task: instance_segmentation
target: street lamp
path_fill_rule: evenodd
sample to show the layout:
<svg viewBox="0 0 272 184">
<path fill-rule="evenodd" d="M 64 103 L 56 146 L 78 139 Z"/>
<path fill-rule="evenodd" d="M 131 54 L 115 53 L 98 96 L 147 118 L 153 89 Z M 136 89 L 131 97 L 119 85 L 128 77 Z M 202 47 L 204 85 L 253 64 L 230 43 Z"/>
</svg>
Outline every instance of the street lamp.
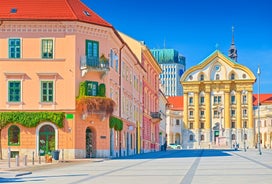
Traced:
<svg viewBox="0 0 272 184">
<path fill-rule="evenodd" d="M 258 64 L 258 71 L 257 69 L 258 79 L 258 148 L 260 156 L 262 154 L 261 150 L 260 137 L 260 74 L 261 74 L 260 70 L 260 66 Z"/>
<path fill-rule="evenodd" d="M 245 130 L 246 126 L 246 122 L 244 122 L 243 125 L 243 132 L 244 146 L 244 150 L 246 153 L 246 136 L 245 138 L 246 134 L 246 131 Z"/>
<path fill-rule="evenodd" d="M 222 113 L 224 108 L 223 107 L 219 107 L 220 119 L 220 126 L 221 136 L 223 136 L 223 127 L 222 122 L 223 124 L 222 119 L 223 118 Z"/>
</svg>

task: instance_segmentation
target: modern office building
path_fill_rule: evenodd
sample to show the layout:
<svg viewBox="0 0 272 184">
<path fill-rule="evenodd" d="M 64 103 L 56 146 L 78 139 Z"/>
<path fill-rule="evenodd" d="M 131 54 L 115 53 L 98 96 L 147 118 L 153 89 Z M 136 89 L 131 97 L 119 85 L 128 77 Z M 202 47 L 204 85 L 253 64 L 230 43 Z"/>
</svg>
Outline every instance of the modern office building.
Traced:
<svg viewBox="0 0 272 184">
<path fill-rule="evenodd" d="M 165 94 L 167 96 L 181 96 L 183 92 L 182 87 L 180 83 L 180 79 L 186 68 L 186 59 L 184 56 L 180 55 L 178 51 L 173 49 L 151 49 L 151 52 L 154 57 L 160 65 L 162 69 L 162 73 L 160 75 L 160 80 L 164 88 Z"/>
</svg>

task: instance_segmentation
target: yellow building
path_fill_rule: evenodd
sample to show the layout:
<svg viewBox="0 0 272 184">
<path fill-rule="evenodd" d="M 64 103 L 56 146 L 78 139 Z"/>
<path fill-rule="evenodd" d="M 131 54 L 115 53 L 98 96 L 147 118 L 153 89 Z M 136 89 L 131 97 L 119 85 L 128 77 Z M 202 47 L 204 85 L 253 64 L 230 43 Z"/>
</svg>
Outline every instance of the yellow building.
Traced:
<svg viewBox="0 0 272 184">
<path fill-rule="evenodd" d="M 254 130 L 252 92 L 256 78 L 251 70 L 237 62 L 237 52 L 233 42 L 230 51 L 229 57 L 225 56 L 221 52 L 217 50 L 197 65 L 192 67 L 185 72 L 181 79 L 181 84 L 183 85 L 184 95 L 184 112 L 183 119 L 185 127 L 183 133 L 183 147 L 188 148 L 204 148 L 225 147 L 230 148 L 236 145 L 250 147 L 254 147 Z"/>
</svg>

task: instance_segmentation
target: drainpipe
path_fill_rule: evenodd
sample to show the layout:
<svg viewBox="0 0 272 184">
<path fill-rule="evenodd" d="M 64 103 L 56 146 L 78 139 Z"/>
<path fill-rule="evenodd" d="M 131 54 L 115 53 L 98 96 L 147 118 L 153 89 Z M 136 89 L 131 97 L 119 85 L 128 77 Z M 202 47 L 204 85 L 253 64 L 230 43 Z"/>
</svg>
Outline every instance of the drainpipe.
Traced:
<svg viewBox="0 0 272 184">
<path fill-rule="evenodd" d="M 118 57 L 119 61 L 119 86 L 120 84 L 119 93 L 119 116 L 121 119 L 122 109 L 121 111 L 122 107 L 122 65 L 121 56 L 121 52 L 125 45 L 126 44 L 122 44 L 122 45 L 119 49 L 119 59 Z M 122 142 L 121 133 L 122 133 L 120 129 L 119 134 L 119 157 L 121 157 Z"/>
</svg>

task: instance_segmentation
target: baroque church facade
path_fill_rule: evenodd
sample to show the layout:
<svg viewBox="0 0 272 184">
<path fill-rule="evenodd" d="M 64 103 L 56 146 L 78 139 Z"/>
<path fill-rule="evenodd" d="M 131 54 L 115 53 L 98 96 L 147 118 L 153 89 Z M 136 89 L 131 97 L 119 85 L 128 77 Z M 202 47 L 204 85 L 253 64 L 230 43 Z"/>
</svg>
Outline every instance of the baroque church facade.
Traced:
<svg viewBox="0 0 272 184">
<path fill-rule="evenodd" d="M 252 96 L 253 94 L 253 85 L 255 82 L 256 78 L 251 70 L 237 62 L 237 50 L 234 43 L 234 38 L 232 35 L 232 43 L 230 48 L 228 57 L 223 54 L 218 50 L 215 51 L 203 61 L 187 70 L 183 75 L 181 79 L 181 84 L 183 85 L 184 95 L 184 114 L 183 118 L 184 122 L 184 128 L 182 134 L 182 146 L 185 148 L 230 148 L 238 146 L 250 147 L 254 147 L 254 120 Z"/>
</svg>

